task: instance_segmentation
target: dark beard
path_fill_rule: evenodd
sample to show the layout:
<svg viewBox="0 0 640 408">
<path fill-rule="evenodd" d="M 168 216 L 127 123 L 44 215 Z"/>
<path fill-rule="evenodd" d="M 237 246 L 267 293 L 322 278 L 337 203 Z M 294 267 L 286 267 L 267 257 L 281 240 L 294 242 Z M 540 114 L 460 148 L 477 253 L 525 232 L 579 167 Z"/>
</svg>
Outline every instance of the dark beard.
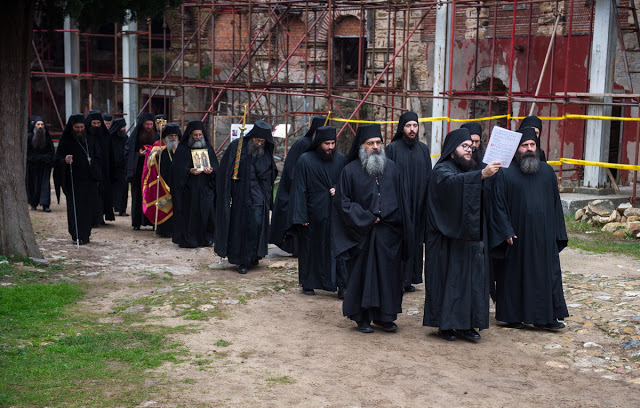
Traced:
<svg viewBox="0 0 640 408">
<path fill-rule="evenodd" d="M 251 156 L 255 158 L 260 157 L 264 155 L 264 145 L 260 145 L 254 144 L 252 140 L 249 143 L 248 150 Z"/>
<path fill-rule="evenodd" d="M 35 132 L 32 139 L 31 144 L 34 149 L 40 149 L 45 147 L 46 141 L 44 129 L 40 128 L 35 130 Z"/>
<path fill-rule="evenodd" d="M 120 138 L 127 138 L 127 136 L 126 131 L 123 131 L 119 130 L 118 129 L 117 134 Z"/>
<path fill-rule="evenodd" d="M 540 154 L 538 150 L 534 151 L 536 152 L 528 151 L 524 153 L 516 152 L 514 159 L 524 174 L 534 174 L 538 172 L 540 165 Z"/>
<path fill-rule="evenodd" d="M 327 153 L 323 150 L 321 146 L 319 146 L 316 148 L 316 152 L 321 159 L 321 160 L 326 161 L 332 161 L 335 153 L 335 150 L 332 150 L 331 153 Z"/>
<path fill-rule="evenodd" d="M 83 131 L 73 131 L 73 136 L 75 140 L 81 143 L 86 143 L 86 130 L 81 130 Z"/>
<path fill-rule="evenodd" d="M 484 149 L 482 145 L 481 145 L 473 151 L 472 156 L 476 163 L 480 163 L 482 161 L 484 154 Z"/>
<path fill-rule="evenodd" d="M 150 130 L 143 130 L 139 135 L 139 140 L 142 146 L 143 145 L 152 145 L 155 141 L 155 137 L 153 129 L 148 129 Z"/>
<path fill-rule="evenodd" d="M 188 142 L 190 148 L 195 149 L 202 149 L 206 147 L 206 145 L 204 139 L 200 139 L 198 140 L 190 138 Z"/>
<path fill-rule="evenodd" d="M 99 137 L 100 135 L 100 133 L 101 127 L 96 127 L 90 126 L 88 129 L 88 134 L 92 136 Z"/>
<path fill-rule="evenodd" d="M 403 135 L 403 138 L 407 145 L 412 146 L 416 144 L 417 142 L 417 134 L 416 136 L 412 138 L 408 137 L 405 135 Z"/>
<path fill-rule="evenodd" d="M 473 154 L 470 160 L 466 160 L 463 156 L 458 155 L 456 151 L 454 151 L 454 155 L 453 160 L 457 167 L 463 171 L 463 172 L 467 172 L 475 168 L 476 166 L 476 162 L 473 157 Z"/>
</svg>

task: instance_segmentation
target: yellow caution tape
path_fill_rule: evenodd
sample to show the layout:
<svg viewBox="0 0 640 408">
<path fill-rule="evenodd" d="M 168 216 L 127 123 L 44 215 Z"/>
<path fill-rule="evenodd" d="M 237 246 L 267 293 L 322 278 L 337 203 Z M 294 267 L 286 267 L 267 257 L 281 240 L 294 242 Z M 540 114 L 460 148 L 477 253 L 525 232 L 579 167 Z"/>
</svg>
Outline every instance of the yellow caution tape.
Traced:
<svg viewBox="0 0 640 408">
<path fill-rule="evenodd" d="M 613 163 L 588 161 L 575 159 L 562 158 L 558 161 L 548 161 L 547 163 L 551 165 L 570 164 L 577 165 L 590 166 L 594 166 L 608 168 L 613 168 L 623 170 L 640 171 L 640 166 L 634 165 L 629 165 Z"/>
<path fill-rule="evenodd" d="M 556 121 L 570 119 L 600 120 L 621 121 L 640 121 L 640 118 L 619 117 L 571 114 L 567 114 L 563 116 L 539 116 L 538 118 L 542 120 L 552 120 Z M 423 123 L 428 122 L 446 121 L 449 122 L 476 122 L 503 119 L 511 120 L 512 119 L 520 120 L 526 118 L 523 116 L 497 115 L 491 117 L 458 119 L 446 117 L 431 117 L 419 118 L 418 121 Z M 399 121 L 386 120 L 382 121 L 370 120 L 353 120 L 338 118 L 331 118 L 328 120 L 339 122 L 351 123 L 370 124 L 374 123 L 383 124 L 395 124 Z"/>
</svg>

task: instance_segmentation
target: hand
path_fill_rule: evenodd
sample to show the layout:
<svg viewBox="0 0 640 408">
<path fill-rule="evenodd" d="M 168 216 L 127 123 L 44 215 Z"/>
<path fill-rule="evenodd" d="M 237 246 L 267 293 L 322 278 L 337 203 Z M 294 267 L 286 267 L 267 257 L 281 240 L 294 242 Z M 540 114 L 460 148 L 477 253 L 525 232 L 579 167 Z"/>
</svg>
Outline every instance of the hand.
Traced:
<svg viewBox="0 0 640 408">
<path fill-rule="evenodd" d="M 514 236 L 507 239 L 506 240 L 507 244 L 512 245 L 513 245 L 514 241 L 512 240 L 517 239 L 517 236 L 514 235 Z"/>
<path fill-rule="evenodd" d="M 204 168 L 204 173 L 207 174 L 211 174 L 213 172 L 213 168 L 211 167 L 208 167 Z"/>
<path fill-rule="evenodd" d="M 65 157 L 65 163 L 67 164 L 71 164 L 73 161 L 73 155 L 68 155 L 66 156 Z"/>
<path fill-rule="evenodd" d="M 195 168 L 191 168 L 190 171 L 191 174 L 198 175 L 202 173 L 203 171 L 204 170 L 200 170 Z"/>
<path fill-rule="evenodd" d="M 335 188 L 331 188 L 330 190 L 329 188 L 330 195 L 333 197 L 335 194 Z"/>
<path fill-rule="evenodd" d="M 309 223 L 302 223 L 301 225 L 305 227 L 309 226 Z"/>
<path fill-rule="evenodd" d="M 377 216 L 375 223 L 376 224 L 380 222 L 380 218 L 378 217 Z"/>
<path fill-rule="evenodd" d="M 482 170 L 482 179 L 487 178 L 492 176 L 502 167 L 503 167 L 501 162 L 497 161 L 489 164 Z"/>
<path fill-rule="evenodd" d="M 140 151 L 139 154 L 139 156 L 144 156 L 146 155 L 146 151 Z"/>
</svg>

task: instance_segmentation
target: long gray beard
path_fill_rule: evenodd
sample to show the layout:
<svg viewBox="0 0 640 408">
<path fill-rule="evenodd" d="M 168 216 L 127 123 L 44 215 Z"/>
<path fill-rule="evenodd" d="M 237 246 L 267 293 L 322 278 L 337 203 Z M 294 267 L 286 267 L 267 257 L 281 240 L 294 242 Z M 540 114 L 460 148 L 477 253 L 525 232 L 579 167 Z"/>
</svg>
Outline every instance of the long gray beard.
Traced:
<svg viewBox="0 0 640 408">
<path fill-rule="evenodd" d="M 386 156 L 383 145 L 379 147 L 378 154 L 373 150 L 366 152 L 364 146 L 361 146 L 359 152 L 359 157 L 361 161 L 363 169 L 370 175 L 375 177 L 380 175 L 384 172 L 386 161 Z"/>
<path fill-rule="evenodd" d="M 528 175 L 537 173 L 539 171 L 540 163 L 539 153 L 537 150 L 534 152 L 527 152 L 523 154 L 516 153 L 515 159 L 523 173 Z"/>
<path fill-rule="evenodd" d="M 37 129 L 34 134 L 32 138 L 31 144 L 33 148 L 38 149 L 39 149 L 44 147 L 46 143 L 44 129 Z"/>
<path fill-rule="evenodd" d="M 172 152 L 174 152 L 176 149 L 178 145 L 178 141 L 176 140 L 166 140 L 165 143 L 168 149 Z"/>
<path fill-rule="evenodd" d="M 204 140 L 205 139 L 198 139 L 198 140 L 190 138 L 189 141 L 189 147 L 193 149 L 198 149 L 205 148 L 206 144 Z"/>
<path fill-rule="evenodd" d="M 251 141 L 248 148 L 250 155 L 254 157 L 260 157 L 265 154 L 264 153 L 264 145 L 257 145 L 255 144 Z"/>
</svg>

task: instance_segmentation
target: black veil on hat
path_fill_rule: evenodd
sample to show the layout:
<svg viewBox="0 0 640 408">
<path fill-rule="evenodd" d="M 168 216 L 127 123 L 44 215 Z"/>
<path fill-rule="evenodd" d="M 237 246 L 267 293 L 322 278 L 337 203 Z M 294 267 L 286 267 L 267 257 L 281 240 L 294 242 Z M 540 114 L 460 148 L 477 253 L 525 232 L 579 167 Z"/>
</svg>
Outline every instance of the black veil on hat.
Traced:
<svg viewBox="0 0 640 408">
<path fill-rule="evenodd" d="M 184 132 L 180 138 L 180 144 L 187 145 L 191 134 L 194 131 L 199 130 L 203 132 L 203 138 L 205 141 L 206 145 L 210 145 L 204 126 L 202 122 L 198 120 L 194 121 L 190 121 L 187 125 Z M 163 129 L 163 138 L 165 135 Z"/>
<path fill-rule="evenodd" d="M 539 117 L 535 116 L 526 116 L 528 117 L 524 118 L 519 127 L 519 129 L 520 129 L 528 127 L 533 127 L 537 128 L 541 133 L 542 129 L 542 121 Z"/>
<path fill-rule="evenodd" d="M 361 145 L 367 140 L 373 138 L 380 138 L 382 142 L 382 136 L 380 124 L 376 123 L 368 124 L 362 125 L 358 127 L 351 148 L 347 157 L 347 162 L 351 162 L 359 157 L 359 150 Z"/>
<path fill-rule="evenodd" d="M 470 135 L 476 134 L 480 136 L 482 139 L 482 129 L 479 123 L 477 122 L 469 122 L 462 125 L 461 128 L 465 128 L 469 131 Z"/>
<path fill-rule="evenodd" d="M 460 127 L 462 128 L 452 131 L 446 135 L 442 150 L 441 156 L 436 164 L 442 163 L 450 158 L 450 156 L 456 149 L 459 145 L 466 141 L 471 141 L 471 137 L 468 129 Z"/>
<path fill-rule="evenodd" d="M 168 135 L 173 134 L 177 134 L 178 136 L 178 140 L 181 140 L 182 136 L 179 125 L 176 123 L 171 122 L 166 124 L 164 128 L 162 133 L 162 137 L 163 139 L 167 137 Z M 203 137 L 204 135 L 204 130 L 203 132 Z"/>
<path fill-rule="evenodd" d="M 304 136 L 306 138 L 312 139 L 314 134 L 317 129 L 318 128 L 324 126 L 324 124 L 327 118 L 324 116 L 315 116 L 317 117 L 313 117 L 311 124 L 308 131 L 307 132 Z"/>
<path fill-rule="evenodd" d="M 306 151 L 313 151 L 324 142 L 332 140 L 336 140 L 336 128 L 329 126 L 322 126 L 317 128 L 315 132 L 315 136 L 310 146 Z"/>
<path fill-rule="evenodd" d="M 121 128 L 126 127 L 126 120 L 123 118 L 115 118 L 117 119 L 113 120 L 109 129 L 110 134 L 114 134 L 118 132 Z"/>
<path fill-rule="evenodd" d="M 418 122 L 418 115 L 414 112 L 408 111 L 401 115 L 399 119 L 397 130 L 392 140 L 393 141 L 397 140 L 403 137 L 404 134 L 403 129 L 406 124 L 411 121 Z"/>
<path fill-rule="evenodd" d="M 99 120 L 101 124 L 101 128 L 102 128 L 107 132 L 109 131 L 108 130 L 105 125 L 102 113 L 98 110 L 90 110 L 87 116 L 84 121 L 85 125 L 85 128 L 89 129 L 91 126 L 91 122 L 94 120 Z"/>
<path fill-rule="evenodd" d="M 519 144 L 521 144 L 527 141 L 532 140 L 536 143 L 536 147 L 539 148 L 539 141 L 536 135 L 535 129 L 532 127 L 526 127 L 524 128 L 520 128 L 517 132 L 522 134 Z"/>
</svg>

